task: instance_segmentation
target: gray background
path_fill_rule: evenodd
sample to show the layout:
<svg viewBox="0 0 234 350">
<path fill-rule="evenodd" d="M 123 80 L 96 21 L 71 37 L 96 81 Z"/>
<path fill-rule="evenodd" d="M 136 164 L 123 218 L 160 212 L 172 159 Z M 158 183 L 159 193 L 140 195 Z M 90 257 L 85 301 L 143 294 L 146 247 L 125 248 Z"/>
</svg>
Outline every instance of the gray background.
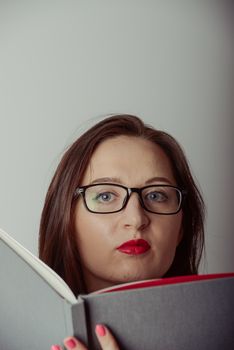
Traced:
<svg viewBox="0 0 234 350">
<path fill-rule="evenodd" d="M 232 224 L 233 218 L 233 180 L 234 176 L 233 157 L 233 54 L 232 39 L 233 29 L 231 25 L 232 9 L 223 1 L 204 1 L 111 0 L 5 1 L 1 0 L 0 8 L 0 226 L 36 254 L 39 220 L 46 191 L 53 173 L 64 150 L 82 132 L 106 114 L 117 112 L 125 112 L 139 115 L 147 122 L 172 134 L 183 146 L 195 176 L 203 192 L 207 207 L 206 241 L 207 245 L 206 259 L 201 268 L 202 272 L 234 271 L 233 249 L 234 241 Z"/>
</svg>

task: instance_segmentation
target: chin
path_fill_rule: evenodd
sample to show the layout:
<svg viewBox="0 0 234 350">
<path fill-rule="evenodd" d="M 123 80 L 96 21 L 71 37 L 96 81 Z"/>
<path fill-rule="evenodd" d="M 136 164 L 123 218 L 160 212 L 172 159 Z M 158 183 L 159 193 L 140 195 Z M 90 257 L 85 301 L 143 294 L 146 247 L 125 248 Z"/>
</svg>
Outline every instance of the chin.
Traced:
<svg viewBox="0 0 234 350">
<path fill-rule="evenodd" d="M 122 275 L 122 277 L 118 279 L 115 280 L 116 284 L 126 283 L 131 282 L 136 282 L 136 281 L 152 279 L 156 278 L 160 278 L 160 276 L 154 273 L 150 274 L 145 274 L 138 273 L 134 274 L 129 272 L 129 273 Z"/>
</svg>

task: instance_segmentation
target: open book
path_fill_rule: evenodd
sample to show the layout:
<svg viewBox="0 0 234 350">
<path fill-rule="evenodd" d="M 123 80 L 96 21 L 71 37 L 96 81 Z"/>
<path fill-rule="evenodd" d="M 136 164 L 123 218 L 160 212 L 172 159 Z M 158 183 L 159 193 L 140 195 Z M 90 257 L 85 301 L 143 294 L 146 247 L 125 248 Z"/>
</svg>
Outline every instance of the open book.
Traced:
<svg viewBox="0 0 234 350">
<path fill-rule="evenodd" d="M 49 350 L 52 344 L 62 343 L 63 338 L 70 335 L 75 335 L 87 345 L 89 349 L 99 349 L 94 330 L 97 323 L 106 324 L 113 332 L 122 350 L 135 350 L 139 349 L 150 350 L 184 350 L 207 350 L 234 349 L 234 273 L 177 277 L 129 283 L 120 285 L 86 295 L 80 295 L 77 299 L 67 285 L 55 272 L 6 233 L 0 230 L 0 327 L 0 350 L 21 350 L 25 349 L 42 350 Z"/>
</svg>

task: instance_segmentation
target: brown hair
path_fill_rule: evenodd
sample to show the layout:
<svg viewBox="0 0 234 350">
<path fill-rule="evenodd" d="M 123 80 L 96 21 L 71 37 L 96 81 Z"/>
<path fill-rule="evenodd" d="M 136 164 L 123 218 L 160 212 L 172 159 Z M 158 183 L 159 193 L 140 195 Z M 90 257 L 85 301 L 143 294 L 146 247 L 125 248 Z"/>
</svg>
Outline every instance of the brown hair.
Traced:
<svg viewBox="0 0 234 350">
<path fill-rule="evenodd" d="M 176 251 L 176 255 L 172 264 L 165 276 L 185 275 L 197 273 L 204 243 L 204 202 L 191 174 L 188 163 L 182 149 L 176 140 L 167 133 L 156 129 L 143 123 L 141 119 L 135 116 L 122 114 L 108 117 L 93 126 L 77 139 L 65 153 L 55 173 L 48 190 L 41 218 L 39 240 L 39 257 L 59 274 L 67 283 L 76 295 L 86 292 L 82 272 L 78 249 L 75 238 L 74 219 L 75 200 L 74 195 L 75 190 L 80 184 L 87 166 L 95 149 L 99 144 L 107 139 L 121 135 L 135 136 L 144 138 L 160 146 L 168 157 L 171 163 L 175 179 L 179 188 L 186 190 L 187 194 L 183 203 L 183 219 L 182 223 L 183 237 Z"/>
</svg>

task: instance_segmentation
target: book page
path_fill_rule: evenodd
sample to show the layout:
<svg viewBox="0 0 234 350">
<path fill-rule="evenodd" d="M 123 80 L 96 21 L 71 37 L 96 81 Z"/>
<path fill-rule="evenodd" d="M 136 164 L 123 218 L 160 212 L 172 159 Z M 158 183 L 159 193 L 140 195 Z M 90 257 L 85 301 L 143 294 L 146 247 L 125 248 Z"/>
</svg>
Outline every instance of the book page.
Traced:
<svg viewBox="0 0 234 350">
<path fill-rule="evenodd" d="M 26 262 L 45 280 L 46 280 L 51 287 L 66 300 L 73 304 L 77 302 L 77 300 L 75 296 L 69 287 L 61 277 L 53 270 L 41 260 L 24 247 L 18 242 L 14 239 L 11 236 L 1 229 L 0 230 L 0 240 L 3 240 L 9 247 L 11 249 L 17 254 Z"/>
<path fill-rule="evenodd" d="M 147 288 L 151 287 L 167 285 L 174 284 L 189 283 L 199 281 L 205 281 L 213 279 L 218 279 L 223 278 L 234 277 L 234 273 L 230 272 L 231 273 L 218 273 L 198 275 L 193 275 L 177 276 L 167 277 L 156 279 L 143 280 L 125 283 L 116 285 L 102 289 L 92 293 L 90 294 L 99 294 L 111 292 L 131 290 L 143 288 Z"/>
</svg>

